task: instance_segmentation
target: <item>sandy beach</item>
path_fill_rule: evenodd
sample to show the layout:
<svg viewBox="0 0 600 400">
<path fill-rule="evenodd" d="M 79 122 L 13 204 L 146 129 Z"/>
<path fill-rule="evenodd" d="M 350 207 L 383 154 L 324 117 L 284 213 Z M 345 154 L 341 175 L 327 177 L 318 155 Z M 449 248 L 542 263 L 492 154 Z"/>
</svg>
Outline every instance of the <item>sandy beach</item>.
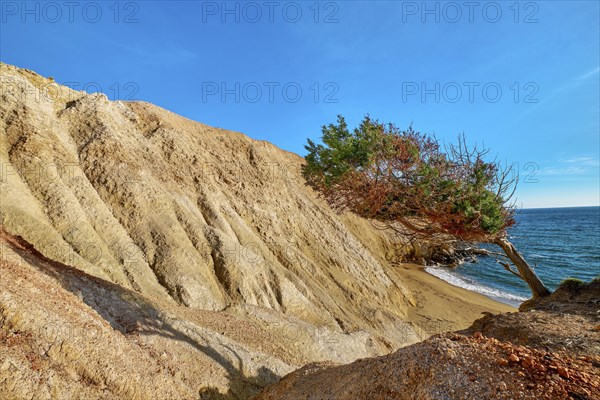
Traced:
<svg viewBox="0 0 600 400">
<path fill-rule="evenodd" d="M 428 333 L 432 334 L 463 329 L 471 325 L 474 320 L 483 317 L 485 313 L 499 314 L 500 313 L 517 311 L 516 308 L 485 296 L 450 284 L 426 272 L 423 266 L 412 264 L 404 264 L 394 268 L 412 292 L 416 303 L 416 307 L 409 308 L 408 320 L 416 326 Z"/>
</svg>

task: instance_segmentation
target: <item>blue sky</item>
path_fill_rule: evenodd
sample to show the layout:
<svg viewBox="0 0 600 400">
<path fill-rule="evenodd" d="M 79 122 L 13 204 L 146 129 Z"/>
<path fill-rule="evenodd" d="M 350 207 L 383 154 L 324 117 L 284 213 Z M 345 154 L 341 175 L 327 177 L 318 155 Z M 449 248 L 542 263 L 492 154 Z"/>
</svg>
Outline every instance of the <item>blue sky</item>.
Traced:
<svg viewBox="0 0 600 400">
<path fill-rule="evenodd" d="M 79 89 L 102 90 L 112 99 L 143 99 L 200 122 L 238 131 L 303 155 L 306 138 L 319 138 L 322 124 L 334 122 L 337 114 L 343 114 L 352 126 L 366 114 L 437 135 L 441 140 L 450 141 L 463 131 L 470 141 L 486 144 L 499 159 L 518 164 L 521 180 L 517 195 L 518 204 L 527 207 L 600 205 L 600 84 L 599 1 L 486 2 L 420 2 L 403 1 L 289 2 L 124 1 L 120 2 L 20 2 L 1 2 L 0 60 L 29 69 Z"/>
</svg>

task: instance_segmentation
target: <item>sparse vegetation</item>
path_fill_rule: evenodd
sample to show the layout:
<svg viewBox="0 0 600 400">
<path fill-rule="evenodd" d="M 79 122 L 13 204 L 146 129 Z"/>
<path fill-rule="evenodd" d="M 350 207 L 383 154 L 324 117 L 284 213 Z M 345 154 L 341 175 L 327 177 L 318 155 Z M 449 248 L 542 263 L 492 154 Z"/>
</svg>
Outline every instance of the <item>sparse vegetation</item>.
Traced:
<svg viewBox="0 0 600 400">
<path fill-rule="evenodd" d="M 565 289 L 569 291 L 573 291 L 578 289 L 586 285 L 586 284 L 583 280 L 576 278 L 568 278 L 564 280 L 560 284 L 559 288 L 561 289 Z"/>
</svg>

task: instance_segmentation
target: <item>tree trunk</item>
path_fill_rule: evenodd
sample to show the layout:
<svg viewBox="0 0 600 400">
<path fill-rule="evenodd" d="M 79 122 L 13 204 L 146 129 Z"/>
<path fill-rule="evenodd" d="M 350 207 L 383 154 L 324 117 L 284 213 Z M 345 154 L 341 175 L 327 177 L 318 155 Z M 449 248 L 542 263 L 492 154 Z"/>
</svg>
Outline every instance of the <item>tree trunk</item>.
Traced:
<svg viewBox="0 0 600 400">
<path fill-rule="evenodd" d="M 513 244 L 505 238 L 498 238 L 493 242 L 501 248 L 516 267 L 520 276 L 529 286 L 532 292 L 534 298 L 547 296 L 551 293 L 544 285 L 524 258 L 517 250 Z"/>
</svg>

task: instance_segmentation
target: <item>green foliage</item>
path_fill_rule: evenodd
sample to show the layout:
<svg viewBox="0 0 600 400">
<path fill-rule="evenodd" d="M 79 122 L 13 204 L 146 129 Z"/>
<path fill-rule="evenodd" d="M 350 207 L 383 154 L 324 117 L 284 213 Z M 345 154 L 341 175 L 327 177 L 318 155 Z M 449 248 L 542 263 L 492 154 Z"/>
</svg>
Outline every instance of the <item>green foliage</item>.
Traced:
<svg viewBox="0 0 600 400">
<path fill-rule="evenodd" d="M 308 143 L 305 147 L 309 152 L 306 158 L 307 162 L 304 171 L 305 177 L 323 179 L 326 186 L 330 186 L 336 183 L 350 171 L 360 169 L 369 163 L 375 147 L 383 142 L 382 127 L 374 123 L 367 117 L 359 127 L 350 133 L 344 118 L 339 114 L 337 125 L 330 124 L 322 127 L 322 144 L 316 145 L 312 140 L 308 139 Z"/>
<path fill-rule="evenodd" d="M 586 285 L 584 281 L 580 279 L 576 278 L 568 278 L 564 280 L 563 280 L 558 288 L 570 291 L 574 291 Z"/>
<path fill-rule="evenodd" d="M 504 225 L 503 201 L 490 191 L 485 189 L 487 183 L 482 187 L 472 187 L 470 183 L 463 185 L 456 194 L 455 198 L 460 198 L 455 207 L 455 212 L 464 215 L 465 221 L 469 224 L 479 224 L 484 231 L 491 234 L 496 233 L 502 229 Z"/>
<path fill-rule="evenodd" d="M 498 234 L 513 223 L 511 210 L 507 208 L 502 185 L 498 186 L 505 176 L 500 176 L 498 165 L 484 160 L 485 151 L 469 150 L 462 139 L 458 144 L 443 151 L 434 137 L 415 132 L 411 127 L 403 131 L 391 124 L 383 124 L 366 116 L 357 128 L 350 131 L 343 116 L 338 116 L 337 124 L 322 126 L 322 144 L 316 144 L 310 139 L 305 147 L 308 152 L 303 172 L 308 184 L 325 196 L 333 206 L 348 209 L 362 216 L 390 222 L 403 221 L 414 217 L 430 222 L 429 229 L 438 232 L 449 233 L 461 239 L 483 239 L 487 236 Z"/>
</svg>

